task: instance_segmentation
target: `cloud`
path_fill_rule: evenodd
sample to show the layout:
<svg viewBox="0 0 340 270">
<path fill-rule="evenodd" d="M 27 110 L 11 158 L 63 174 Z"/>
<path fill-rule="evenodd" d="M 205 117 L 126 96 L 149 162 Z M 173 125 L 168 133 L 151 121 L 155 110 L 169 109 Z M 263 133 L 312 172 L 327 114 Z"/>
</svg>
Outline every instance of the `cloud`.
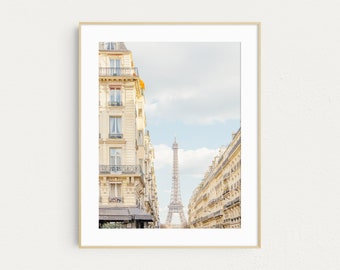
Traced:
<svg viewBox="0 0 340 270">
<path fill-rule="evenodd" d="M 182 176 L 188 176 L 201 179 L 207 169 L 213 158 L 217 154 L 218 150 L 216 149 L 201 148 L 193 150 L 188 150 L 178 149 L 179 168 L 180 174 Z M 154 146 L 155 152 L 155 168 L 156 172 L 161 169 L 166 169 L 171 170 L 173 163 L 173 152 L 172 148 L 166 145 L 163 144 Z"/>
<path fill-rule="evenodd" d="M 158 43 L 146 43 L 128 43 L 127 47 L 132 51 L 135 63 L 139 68 L 141 76 L 146 85 L 146 110 L 149 121 L 161 121 L 165 120 L 190 124 L 208 125 L 223 122 L 229 119 L 240 119 L 240 43 L 202 43 L 196 42 L 182 43 L 178 42 Z"/>
<path fill-rule="evenodd" d="M 171 166 L 172 162 L 172 150 L 169 146 L 162 144 L 158 145 L 154 145 L 155 157 L 154 166 L 155 164 L 155 169 L 156 171 L 166 166 Z"/>
<path fill-rule="evenodd" d="M 210 89 L 211 85 L 203 84 L 197 87 L 190 86 L 178 88 L 176 90 L 164 89 L 146 102 L 146 111 L 148 118 L 155 122 L 167 120 L 174 122 L 180 122 L 187 124 L 209 125 L 211 124 L 222 123 L 229 119 L 240 119 L 240 99 L 239 92 L 236 85 L 233 90 L 228 91 L 222 88 L 217 88 L 218 86 L 212 90 Z"/>
<path fill-rule="evenodd" d="M 193 177 L 201 179 L 203 175 L 207 169 L 207 165 L 209 165 L 216 154 L 218 150 L 217 149 L 199 148 L 200 149 L 191 150 L 187 150 L 179 149 L 179 165 L 183 176 L 184 175 L 189 175 Z"/>
</svg>

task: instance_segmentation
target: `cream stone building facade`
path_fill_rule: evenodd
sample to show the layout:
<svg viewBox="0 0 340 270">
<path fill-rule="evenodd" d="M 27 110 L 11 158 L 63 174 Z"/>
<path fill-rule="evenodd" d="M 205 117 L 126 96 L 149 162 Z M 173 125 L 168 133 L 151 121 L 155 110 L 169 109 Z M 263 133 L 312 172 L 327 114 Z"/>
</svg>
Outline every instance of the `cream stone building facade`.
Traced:
<svg viewBox="0 0 340 270">
<path fill-rule="evenodd" d="M 239 129 L 233 136 L 232 142 L 226 147 L 221 147 L 218 154 L 213 160 L 211 165 L 205 174 L 204 178 L 198 187 L 194 191 L 189 203 L 188 210 L 188 221 L 190 228 L 241 228 L 241 130 Z"/>
<path fill-rule="evenodd" d="M 149 133 L 146 128 L 146 117 L 144 107 L 145 100 L 144 93 L 145 89 L 144 84 L 138 74 L 138 70 L 134 65 L 131 51 L 127 50 L 125 44 L 120 42 L 99 42 L 99 49 L 99 227 L 104 228 L 159 228 L 159 212 L 156 180 L 154 170 L 154 150 L 151 143 Z"/>
</svg>

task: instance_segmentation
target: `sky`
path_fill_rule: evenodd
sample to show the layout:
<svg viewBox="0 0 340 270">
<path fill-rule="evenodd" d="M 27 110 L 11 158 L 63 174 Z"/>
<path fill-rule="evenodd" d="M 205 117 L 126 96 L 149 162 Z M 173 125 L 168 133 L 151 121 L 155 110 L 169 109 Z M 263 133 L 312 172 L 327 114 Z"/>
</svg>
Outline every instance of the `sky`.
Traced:
<svg viewBox="0 0 340 270">
<path fill-rule="evenodd" d="M 134 64 L 138 69 L 140 77 L 145 82 L 145 88 L 147 128 L 150 133 L 151 141 L 155 150 L 155 171 L 158 190 L 161 223 L 165 223 L 171 194 L 173 157 L 172 146 L 175 136 L 179 147 L 178 155 L 179 163 L 179 176 L 182 201 L 186 218 L 189 200 L 195 188 L 199 185 L 219 148 L 227 145 L 231 142 L 232 134 L 240 128 L 240 43 L 184 42 L 164 42 L 160 43 L 142 42 L 127 42 L 125 47 L 132 52 Z M 179 217 L 175 215 L 172 223 L 179 223 Z"/>
</svg>

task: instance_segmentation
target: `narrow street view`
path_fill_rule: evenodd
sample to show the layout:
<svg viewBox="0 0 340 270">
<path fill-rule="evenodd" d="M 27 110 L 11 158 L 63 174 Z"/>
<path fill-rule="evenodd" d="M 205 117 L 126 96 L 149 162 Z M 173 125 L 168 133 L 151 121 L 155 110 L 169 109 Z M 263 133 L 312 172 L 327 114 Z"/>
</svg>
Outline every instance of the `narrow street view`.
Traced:
<svg viewBox="0 0 340 270">
<path fill-rule="evenodd" d="M 99 59 L 99 105 L 98 109 L 99 123 L 98 153 L 99 157 L 99 229 L 130 229 L 223 228 L 241 228 L 241 139 L 240 116 L 240 43 L 128 43 L 108 41 L 99 43 L 98 55 Z"/>
</svg>

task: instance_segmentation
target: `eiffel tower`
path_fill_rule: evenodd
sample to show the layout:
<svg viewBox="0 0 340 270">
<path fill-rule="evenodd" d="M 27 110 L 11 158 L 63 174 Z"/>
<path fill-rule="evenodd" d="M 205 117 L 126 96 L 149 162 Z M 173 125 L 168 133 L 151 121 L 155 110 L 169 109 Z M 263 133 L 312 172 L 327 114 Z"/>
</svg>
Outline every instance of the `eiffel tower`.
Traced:
<svg viewBox="0 0 340 270">
<path fill-rule="evenodd" d="M 169 209 L 166 222 L 166 227 L 169 228 L 185 228 L 187 224 L 186 219 L 184 215 L 183 206 L 181 201 L 180 186 L 179 180 L 178 161 L 178 145 L 175 138 L 172 148 L 173 150 L 173 173 L 172 182 L 171 199 L 170 203 L 168 207 Z M 173 214 L 179 214 L 181 224 L 172 224 L 172 220 Z"/>
</svg>

